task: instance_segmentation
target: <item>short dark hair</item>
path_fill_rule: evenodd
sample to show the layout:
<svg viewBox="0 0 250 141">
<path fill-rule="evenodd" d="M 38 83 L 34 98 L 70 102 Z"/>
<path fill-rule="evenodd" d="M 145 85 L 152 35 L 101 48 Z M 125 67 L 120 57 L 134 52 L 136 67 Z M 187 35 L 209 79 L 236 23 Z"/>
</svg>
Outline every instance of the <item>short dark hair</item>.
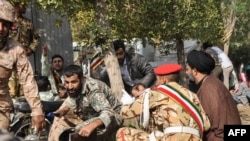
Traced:
<svg viewBox="0 0 250 141">
<path fill-rule="evenodd" d="M 203 46 L 204 49 L 206 49 L 213 46 L 212 43 L 211 43 L 207 41 L 208 42 L 204 42 L 202 46 Z"/>
<path fill-rule="evenodd" d="M 52 61 L 51 59 L 52 63 L 55 58 L 60 58 L 64 63 L 64 60 L 62 56 L 58 54 L 56 54 L 52 56 Z"/>
<path fill-rule="evenodd" d="M 114 50 L 116 51 L 120 48 L 122 48 L 125 52 L 125 46 L 124 41 L 119 39 L 120 40 L 116 40 L 113 42 Z"/>
<path fill-rule="evenodd" d="M 48 86 L 50 86 L 51 85 L 49 80 L 47 76 L 35 76 L 35 80 L 36 80 L 39 92 L 43 91 L 47 91 L 48 90 Z"/>
<path fill-rule="evenodd" d="M 77 65 L 69 65 L 65 67 L 63 71 L 63 75 L 67 76 L 65 77 L 70 77 L 74 75 L 75 74 L 77 74 L 79 79 L 80 78 L 83 76 L 83 72 L 81 67 Z"/>
</svg>

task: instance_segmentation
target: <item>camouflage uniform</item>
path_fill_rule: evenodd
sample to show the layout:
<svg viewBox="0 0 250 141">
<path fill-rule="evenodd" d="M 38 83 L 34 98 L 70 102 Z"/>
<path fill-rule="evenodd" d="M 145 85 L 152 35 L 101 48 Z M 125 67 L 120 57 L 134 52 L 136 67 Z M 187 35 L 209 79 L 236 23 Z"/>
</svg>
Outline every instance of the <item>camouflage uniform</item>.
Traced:
<svg viewBox="0 0 250 141">
<path fill-rule="evenodd" d="M 121 104 L 116 98 L 109 87 L 104 83 L 98 80 L 90 78 L 86 78 L 83 85 L 82 84 L 82 89 L 81 93 L 78 98 L 67 97 L 60 109 L 67 109 L 68 113 L 62 118 L 56 117 L 53 122 L 53 124 L 50 130 L 49 137 L 48 141 L 58 141 L 59 135 L 65 130 L 71 127 L 75 127 L 78 131 L 84 126 L 90 122 L 96 119 L 100 119 L 105 125 L 97 128 L 95 132 L 98 134 L 94 135 L 98 138 L 98 141 L 110 141 L 115 140 L 116 131 L 122 123 L 122 118 L 120 114 Z"/>
<path fill-rule="evenodd" d="M 8 40 L 6 45 L 0 51 L 0 105 L 0 128 L 8 129 L 9 123 L 10 122 L 9 115 L 13 105 L 12 100 L 9 94 L 9 91 L 8 82 L 12 72 L 12 70 L 17 70 L 17 76 L 18 74 L 20 84 L 23 85 L 24 91 L 25 96 L 32 110 L 32 115 L 36 116 L 39 115 L 43 115 L 43 113 L 39 95 L 38 92 L 38 88 L 35 81 L 32 67 L 27 56 L 26 57 L 25 52 L 24 50 L 19 43 L 13 40 Z"/>
<path fill-rule="evenodd" d="M 12 30 L 10 30 L 9 37 L 19 42 L 25 50 L 30 49 L 34 52 L 35 52 L 38 46 L 39 42 L 39 37 L 38 33 L 34 30 L 32 23 L 30 20 L 24 17 L 16 19 L 15 18 L 15 23 L 14 21 Z M 16 72 L 14 70 L 10 78 L 9 83 L 11 97 L 17 97 L 24 96 L 23 91 L 21 86 L 18 82 L 18 76 Z"/>
<path fill-rule="evenodd" d="M 198 141 L 202 140 L 201 135 L 199 136 L 193 134 L 181 132 L 176 132 L 164 133 L 167 129 L 171 129 L 168 127 L 175 127 L 179 126 L 191 128 L 197 131 L 200 131 L 198 125 L 188 111 L 181 105 L 176 101 L 167 95 L 157 90 L 151 90 L 149 94 L 149 108 L 150 110 L 149 125 L 144 128 L 140 126 L 139 129 L 134 128 L 130 127 L 124 127 L 119 129 L 116 136 L 116 141 L 128 141 L 137 140 L 150 141 L 150 135 L 154 135 L 157 141 L 167 141 L 171 140 L 188 141 Z M 208 130 L 210 127 L 210 122 L 199 102 L 197 96 L 185 88 L 174 82 L 171 82 L 166 85 L 169 86 L 174 90 L 176 90 L 187 98 L 192 101 L 192 102 L 196 107 L 202 116 L 203 123 L 204 127 L 204 130 Z M 121 112 L 122 116 L 126 122 L 124 123 L 129 123 L 128 121 L 132 119 L 137 119 L 142 113 L 143 99 L 145 99 L 141 97 L 130 105 L 124 105 Z"/>
</svg>

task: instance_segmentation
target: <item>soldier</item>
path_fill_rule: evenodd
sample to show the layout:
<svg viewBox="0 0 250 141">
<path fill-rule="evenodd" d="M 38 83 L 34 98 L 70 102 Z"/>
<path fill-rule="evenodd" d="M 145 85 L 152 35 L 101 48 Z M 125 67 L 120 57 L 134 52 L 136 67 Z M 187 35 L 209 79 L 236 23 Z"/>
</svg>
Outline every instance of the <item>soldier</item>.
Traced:
<svg viewBox="0 0 250 141">
<path fill-rule="evenodd" d="M 122 109 L 121 114 L 125 121 L 128 120 L 139 117 L 139 121 L 140 129 L 136 129 L 131 127 L 124 127 L 119 129 L 116 136 L 117 141 L 130 141 L 134 140 L 153 141 L 151 140 L 160 141 L 172 140 L 191 141 L 201 141 L 202 139 L 203 132 L 208 130 L 210 127 L 210 122 L 203 109 L 196 95 L 189 90 L 183 87 L 177 83 L 179 80 L 179 71 L 181 70 L 181 66 L 177 64 L 167 64 L 157 67 L 154 71 L 157 78 L 156 87 L 151 89 L 146 92 L 141 91 L 141 96 L 135 100 L 135 102 L 130 105 L 124 105 Z"/>
<path fill-rule="evenodd" d="M 35 30 L 33 26 L 31 21 L 22 15 L 26 13 L 26 5 L 25 3 L 15 2 L 13 4 L 15 11 L 15 20 L 9 34 L 9 37 L 19 42 L 25 50 L 27 56 L 29 56 L 33 54 L 36 50 L 38 46 L 39 42 L 39 36 L 37 32 Z M 24 96 L 22 88 L 18 81 L 17 73 L 14 70 L 9 81 L 10 91 L 11 96 L 13 97 L 17 97 Z"/>
<path fill-rule="evenodd" d="M 23 85 L 24 93 L 28 103 L 31 108 L 32 112 L 32 123 L 33 127 L 37 129 L 37 131 L 41 131 L 45 126 L 45 122 L 44 115 L 42 110 L 42 106 L 38 92 L 37 84 L 36 84 L 32 67 L 25 53 L 25 51 L 18 42 L 9 38 L 9 31 L 11 27 L 14 22 L 14 9 L 12 5 L 8 1 L 4 0 L 0 0 L 0 57 L 0 87 L 0 128 L 8 130 L 10 123 L 10 113 L 13 109 L 13 104 L 9 92 L 8 82 L 12 72 L 12 69 L 16 71 L 19 78 L 20 85 Z"/>
<path fill-rule="evenodd" d="M 88 140 L 93 141 L 97 140 L 100 141 L 115 141 L 115 137 L 117 129 L 119 128 L 122 122 L 122 119 L 120 115 L 121 104 L 112 92 L 111 90 L 105 83 L 93 78 L 89 77 L 84 77 L 81 67 L 74 65 L 70 65 L 65 68 L 63 73 L 65 86 L 68 96 L 60 108 L 56 111 L 54 113 L 56 116 L 51 127 L 48 140 L 51 141 L 58 141 L 60 136 L 63 132 L 71 127 L 73 127 L 80 136 L 84 137 Z"/>
</svg>

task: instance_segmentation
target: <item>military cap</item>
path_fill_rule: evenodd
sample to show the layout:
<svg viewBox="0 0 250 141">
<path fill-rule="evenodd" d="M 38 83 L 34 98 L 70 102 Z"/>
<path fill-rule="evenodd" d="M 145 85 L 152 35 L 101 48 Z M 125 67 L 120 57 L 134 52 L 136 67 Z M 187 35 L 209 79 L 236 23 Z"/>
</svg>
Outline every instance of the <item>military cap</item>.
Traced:
<svg viewBox="0 0 250 141">
<path fill-rule="evenodd" d="M 0 11 L 0 19 L 2 19 L 13 23 L 14 21 L 14 7 L 10 4 L 12 3 L 10 3 L 6 0 L 0 0 L 0 8 L 1 6 Z"/>
<path fill-rule="evenodd" d="M 178 73 L 182 68 L 182 66 L 178 64 L 163 64 L 165 65 L 161 65 L 157 67 L 154 69 L 154 73 L 157 75 L 165 75 L 174 73 Z"/>
</svg>

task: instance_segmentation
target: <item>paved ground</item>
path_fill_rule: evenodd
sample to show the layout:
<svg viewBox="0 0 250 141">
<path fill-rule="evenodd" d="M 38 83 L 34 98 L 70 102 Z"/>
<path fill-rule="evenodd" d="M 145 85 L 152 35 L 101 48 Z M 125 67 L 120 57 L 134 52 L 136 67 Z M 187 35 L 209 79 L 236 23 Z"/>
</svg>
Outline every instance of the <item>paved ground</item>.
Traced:
<svg viewBox="0 0 250 141">
<path fill-rule="evenodd" d="M 237 106 L 240 114 L 241 120 L 243 125 L 250 125 L 250 106 Z"/>
</svg>

